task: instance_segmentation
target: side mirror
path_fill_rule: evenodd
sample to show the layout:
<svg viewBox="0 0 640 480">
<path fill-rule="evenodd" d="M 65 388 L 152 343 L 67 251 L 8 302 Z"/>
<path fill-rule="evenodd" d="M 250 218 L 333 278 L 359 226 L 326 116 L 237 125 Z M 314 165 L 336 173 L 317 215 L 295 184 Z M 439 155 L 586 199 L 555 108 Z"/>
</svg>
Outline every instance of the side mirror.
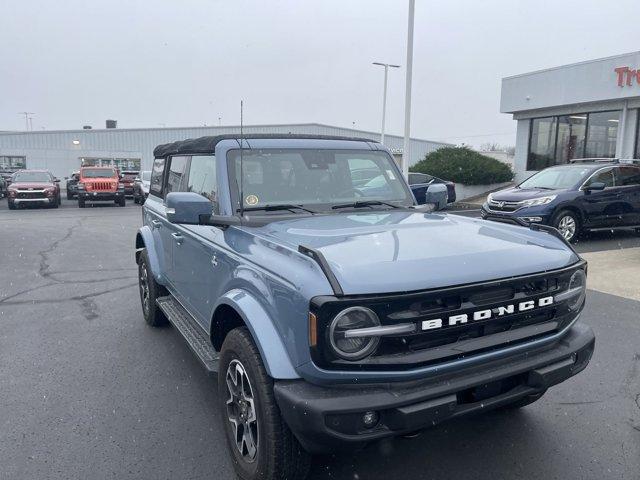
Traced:
<svg viewBox="0 0 640 480">
<path fill-rule="evenodd" d="M 233 225 L 241 225 L 240 217 L 223 215 L 212 215 L 213 211 L 213 204 L 206 198 L 196 193 L 190 192 L 170 192 L 166 198 L 166 210 L 167 218 L 170 223 L 178 224 L 207 225 L 215 226 L 223 229 Z"/>
<path fill-rule="evenodd" d="M 448 194 L 446 185 L 442 184 L 429 184 L 425 197 L 425 203 L 435 205 L 435 210 L 440 210 L 444 209 L 447 205 L 448 199 Z"/>
<path fill-rule="evenodd" d="M 588 193 L 591 191 L 601 191 L 605 189 L 607 185 L 603 182 L 594 182 L 589 185 L 586 186 L 582 189 L 586 192 L 584 193 Z"/>
<path fill-rule="evenodd" d="M 167 218 L 170 223 L 181 224 L 187 224 L 196 225 L 200 224 L 200 217 L 210 217 L 213 212 L 213 206 L 209 200 L 196 193 L 190 192 L 170 192 L 166 198 L 166 212 Z"/>
</svg>

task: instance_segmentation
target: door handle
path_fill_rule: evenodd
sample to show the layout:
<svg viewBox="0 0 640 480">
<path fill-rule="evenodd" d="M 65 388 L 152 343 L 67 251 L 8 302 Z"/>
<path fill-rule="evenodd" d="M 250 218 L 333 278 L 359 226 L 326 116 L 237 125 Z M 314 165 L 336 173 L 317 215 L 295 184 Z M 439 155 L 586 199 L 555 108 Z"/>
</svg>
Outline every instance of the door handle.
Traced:
<svg viewBox="0 0 640 480">
<path fill-rule="evenodd" d="M 177 245 L 181 245 L 183 242 L 183 236 L 179 233 L 171 233 L 172 236 L 175 240 Z"/>
<path fill-rule="evenodd" d="M 151 220 L 151 223 L 154 229 L 158 229 L 162 226 L 162 222 L 158 220 Z"/>
</svg>

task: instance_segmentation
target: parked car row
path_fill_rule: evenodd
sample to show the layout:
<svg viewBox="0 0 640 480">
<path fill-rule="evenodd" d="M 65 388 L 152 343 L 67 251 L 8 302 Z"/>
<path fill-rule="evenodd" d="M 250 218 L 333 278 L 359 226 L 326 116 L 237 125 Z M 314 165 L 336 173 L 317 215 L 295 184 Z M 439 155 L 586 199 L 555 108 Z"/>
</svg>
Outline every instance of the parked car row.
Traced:
<svg viewBox="0 0 640 480">
<path fill-rule="evenodd" d="M 149 191 L 150 172 L 140 172 L 128 171 L 120 173 L 115 167 L 83 167 L 66 178 L 66 196 L 68 200 L 77 199 L 79 208 L 84 208 L 88 204 L 110 202 L 122 207 L 126 206 L 126 196 L 132 196 L 135 203 L 140 204 L 144 203 Z M 46 170 L 28 170 L 24 169 L 9 174 L 0 176 L 0 198 L 7 195 L 9 209 L 14 210 L 21 206 L 28 205 L 36 205 L 57 208 L 61 203 L 61 195 L 60 180 Z"/>
</svg>

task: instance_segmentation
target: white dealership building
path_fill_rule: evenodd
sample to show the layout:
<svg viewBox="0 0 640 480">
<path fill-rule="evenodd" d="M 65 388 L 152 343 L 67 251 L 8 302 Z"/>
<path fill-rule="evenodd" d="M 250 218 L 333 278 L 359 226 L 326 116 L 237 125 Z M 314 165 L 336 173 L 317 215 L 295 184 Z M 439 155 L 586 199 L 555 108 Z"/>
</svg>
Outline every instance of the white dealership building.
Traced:
<svg viewBox="0 0 640 480">
<path fill-rule="evenodd" d="M 500 112 L 512 114 L 517 123 L 516 152 L 514 163 L 517 179 L 521 180 L 548 166 L 567 163 L 570 159 L 594 157 L 623 158 L 640 158 L 639 135 L 640 81 L 640 51 L 567 65 L 508 77 L 502 80 Z"/>
<path fill-rule="evenodd" d="M 153 149 L 158 145 L 185 139 L 211 135 L 239 134 L 240 126 L 202 126 L 204 127 L 166 128 L 116 128 L 51 131 L 0 132 L 0 169 L 9 168 L 47 169 L 60 178 L 67 176 L 82 165 L 116 165 L 122 170 L 149 170 L 153 159 Z M 245 134 L 306 134 L 356 137 L 379 140 L 380 133 L 338 127 L 315 123 L 308 124 L 256 125 L 243 127 Z M 449 144 L 420 139 L 412 138 L 410 142 L 409 163 L 411 165 L 422 159 L 428 153 Z M 385 134 L 385 143 L 399 163 L 403 161 L 403 137 Z"/>
</svg>

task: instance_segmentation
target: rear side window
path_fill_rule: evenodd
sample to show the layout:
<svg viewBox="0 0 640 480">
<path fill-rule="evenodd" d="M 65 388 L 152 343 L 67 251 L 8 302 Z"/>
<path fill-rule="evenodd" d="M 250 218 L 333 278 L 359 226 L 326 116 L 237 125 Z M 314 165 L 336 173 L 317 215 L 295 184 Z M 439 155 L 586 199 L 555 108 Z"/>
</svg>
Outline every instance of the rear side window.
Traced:
<svg viewBox="0 0 640 480">
<path fill-rule="evenodd" d="M 153 163 L 150 180 L 150 185 L 149 189 L 151 194 L 162 198 L 163 190 L 162 192 L 163 181 L 163 177 L 165 162 L 165 158 L 156 158 Z"/>
<path fill-rule="evenodd" d="M 640 185 L 640 168 L 636 167 L 620 167 L 618 170 L 618 185 L 625 186 Z"/>
<path fill-rule="evenodd" d="M 189 158 L 188 156 L 175 156 L 170 158 L 170 160 L 164 192 L 165 196 L 169 193 L 174 192 L 179 192 L 185 190 L 183 183 L 186 175 L 186 169 Z"/>
</svg>

